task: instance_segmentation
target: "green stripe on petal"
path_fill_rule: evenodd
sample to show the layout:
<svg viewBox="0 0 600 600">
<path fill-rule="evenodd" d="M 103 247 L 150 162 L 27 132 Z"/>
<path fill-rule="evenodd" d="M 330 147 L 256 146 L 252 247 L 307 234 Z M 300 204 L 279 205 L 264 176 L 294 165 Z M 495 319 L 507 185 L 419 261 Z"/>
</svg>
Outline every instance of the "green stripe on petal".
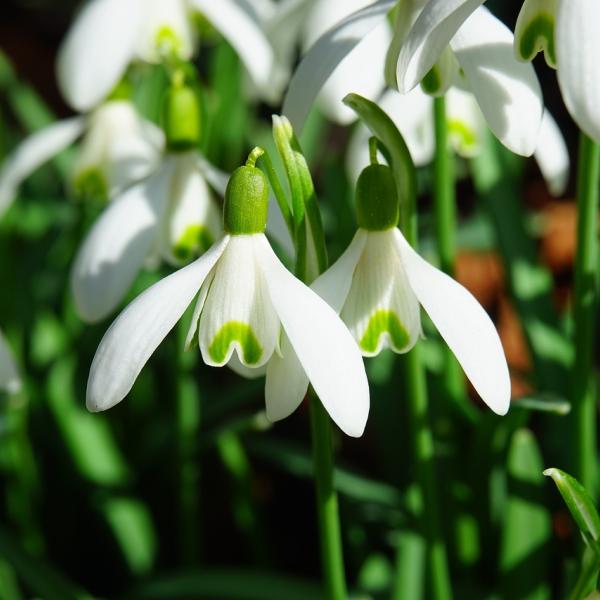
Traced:
<svg viewBox="0 0 600 600">
<path fill-rule="evenodd" d="M 477 133 L 465 123 L 459 120 L 449 119 L 447 123 L 450 135 L 452 139 L 454 146 L 461 149 L 460 154 L 471 156 L 478 143 Z"/>
<path fill-rule="evenodd" d="M 188 226 L 184 231 L 173 247 L 173 253 L 176 258 L 182 262 L 186 262 L 199 255 L 203 254 L 214 242 L 214 238 L 208 228 L 203 225 L 198 224 L 194 224 Z"/>
<path fill-rule="evenodd" d="M 390 310 L 386 310 L 380 309 L 375 312 L 370 319 L 366 329 L 359 343 L 362 350 L 369 353 L 375 353 L 378 349 L 381 336 L 387 334 L 390 344 L 395 351 L 399 352 L 406 348 L 410 342 L 410 337 L 406 329 L 402 324 L 396 313 Z"/>
<path fill-rule="evenodd" d="M 108 201 L 108 183 L 101 169 L 96 167 L 89 167 L 76 174 L 73 182 L 74 194 L 80 200 L 95 200 Z"/>
<path fill-rule="evenodd" d="M 551 68 L 556 68 L 556 58 L 554 38 L 555 20 L 553 16 L 546 13 L 542 13 L 528 23 L 520 34 L 518 42 L 518 57 L 526 61 L 530 61 L 535 57 L 537 53 L 543 50 L 546 62 Z"/>
<path fill-rule="evenodd" d="M 215 363 L 221 364 L 226 362 L 229 349 L 233 343 L 237 342 L 241 351 L 244 363 L 248 365 L 253 365 L 258 363 L 263 353 L 263 349 L 251 327 L 245 323 L 237 321 L 230 321 L 221 328 L 213 339 L 209 346 L 208 351 L 211 358 Z"/>
</svg>

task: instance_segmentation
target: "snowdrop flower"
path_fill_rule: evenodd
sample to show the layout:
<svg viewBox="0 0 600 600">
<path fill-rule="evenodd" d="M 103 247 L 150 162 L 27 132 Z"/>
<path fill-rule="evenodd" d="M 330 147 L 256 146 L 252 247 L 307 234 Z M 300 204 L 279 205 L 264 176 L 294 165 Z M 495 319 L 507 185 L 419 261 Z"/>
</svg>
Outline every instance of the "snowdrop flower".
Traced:
<svg viewBox="0 0 600 600">
<path fill-rule="evenodd" d="M 0 172 L 0 215 L 7 210 L 16 196 L 19 185 L 39 167 L 80 138 L 81 142 L 71 178 L 75 191 L 84 193 L 92 187 L 95 193 L 105 197 L 118 193 L 130 184 L 148 174 L 155 166 L 159 158 L 164 142 L 161 131 L 151 123 L 140 117 L 132 103 L 124 100 L 112 100 L 103 104 L 86 116 L 78 116 L 57 122 L 33 134 L 20 144 L 4 163 Z"/>
<path fill-rule="evenodd" d="M 396 18 L 394 36 L 388 52 L 386 69 L 387 79 L 392 78 L 401 93 L 407 93 L 422 82 L 427 93 L 439 94 L 455 83 L 467 88 L 474 94 L 490 128 L 503 144 L 518 154 L 529 155 L 535 150 L 543 111 L 540 88 L 532 66 L 516 62 L 512 51 L 513 37 L 510 31 L 486 9 L 480 6 L 484 0 L 430 0 L 421 8 L 421 2 L 408 0 L 397 5 L 403 18 Z M 283 110 L 298 131 L 301 127 L 308 111 L 320 89 L 338 63 L 370 32 L 387 18 L 387 13 L 398 3 L 391 0 L 380 0 L 345 18 L 321 37 L 304 58 L 290 83 Z M 413 23 L 412 27 L 407 31 L 407 23 Z M 389 65 L 396 65 L 395 74 Z"/>
<path fill-rule="evenodd" d="M 473 296 L 457 282 L 427 262 L 411 247 L 397 227 L 399 215 L 399 205 L 392 173 L 388 166 L 373 164 L 364 169 L 357 183 L 357 219 L 359 228 L 349 247 L 331 267 L 313 283 L 312 288 L 338 312 L 353 334 L 365 356 L 375 356 L 386 346 L 398 353 L 408 352 L 416 343 L 421 333 L 419 304 L 423 307 L 456 357 L 479 395 L 495 413 L 506 414 L 510 400 L 510 379 L 507 364 L 499 337 L 489 316 Z"/>
<path fill-rule="evenodd" d="M 282 419 L 294 411 L 306 394 L 306 376 L 334 421 L 350 436 L 361 436 L 365 425 L 369 404 L 368 385 L 360 353 L 352 337 L 337 315 L 323 300 L 286 270 L 275 255 L 264 234 L 267 219 L 268 187 L 265 175 L 256 168 L 251 155 L 246 166 L 238 168 L 230 178 L 225 196 L 224 215 L 225 236 L 200 258 L 151 287 L 130 304 L 111 326 L 102 340 L 92 363 L 87 390 L 87 407 L 93 411 L 108 409 L 126 396 L 143 366 L 197 295 L 197 300 L 187 341 L 188 346 L 197 339 L 204 362 L 213 367 L 236 363 L 244 369 L 259 369 L 266 365 L 266 410 L 270 420 Z"/>
<path fill-rule="evenodd" d="M 416 166 L 425 166 L 433 161 L 435 147 L 432 100 L 431 96 L 424 93 L 420 87 L 416 87 L 408 93 L 403 95 L 394 90 L 387 90 L 381 98 L 379 104 L 391 118 L 403 136 Z M 456 87 L 451 87 L 446 94 L 446 106 L 450 146 L 460 156 L 469 160 L 479 154 L 482 138 L 487 128 L 485 120 L 473 95 Z M 558 126 L 549 112 L 545 110 L 541 125 L 537 147 L 533 154 L 551 194 L 558 196 L 563 195 L 568 182 L 570 162 L 567 146 Z M 365 125 L 360 124 L 355 130 L 350 141 L 346 161 L 348 173 L 352 181 L 356 181 L 362 171 L 369 163 L 368 139 L 371 134 Z"/>
<path fill-rule="evenodd" d="M 10 394 L 17 393 L 21 388 L 21 382 L 12 354 L 4 337 L 0 330 L 0 390 L 4 390 Z"/>
<path fill-rule="evenodd" d="M 558 80 L 564 101 L 573 119 L 585 133 L 600 143 L 600 79 L 596 73 L 600 59 L 600 38 L 598 28 L 600 20 L 600 6 L 596 0 L 525 0 L 516 23 L 514 47 L 517 58 L 524 61 L 532 60 L 542 50 L 547 64 L 557 70 Z"/>
<path fill-rule="evenodd" d="M 75 20 L 59 52 L 57 67 L 58 81 L 64 96 L 76 110 L 87 111 L 103 100 L 120 81 L 129 63 L 136 59 L 154 63 L 172 56 L 185 60 L 190 58 L 196 46 L 196 38 L 192 19 L 195 12 L 200 12 L 222 34 L 238 53 L 255 82 L 260 85 L 267 85 L 273 62 L 273 52 L 247 3 L 231 0 L 89 0 Z M 110 40 L 106 39 L 110 31 Z"/>
</svg>

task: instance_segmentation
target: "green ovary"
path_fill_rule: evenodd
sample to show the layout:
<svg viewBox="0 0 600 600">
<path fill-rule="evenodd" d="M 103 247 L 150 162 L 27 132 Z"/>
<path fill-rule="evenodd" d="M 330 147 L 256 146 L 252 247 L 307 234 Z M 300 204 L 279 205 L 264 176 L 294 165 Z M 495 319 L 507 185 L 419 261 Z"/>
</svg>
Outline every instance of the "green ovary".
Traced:
<svg viewBox="0 0 600 600">
<path fill-rule="evenodd" d="M 215 363 L 222 364 L 225 362 L 228 351 L 232 343 L 238 342 L 241 348 L 243 357 L 243 362 L 248 365 L 255 365 L 260 359 L 263 353 L 263 349 L 252 329 L 248 324 L 237 321 L 231 321 L 222 326 L 222 327 L 213 339 L 208 349 L 208 352 L 211 358 Z"/>
<path fill-rule="evenodd" d="M 96 167 L 88 167 L 76 174 L 74 180 L 73 184 L 75 196 L 81 200 L 95 200 L 108 201 L 108 184 L 104 175 L 100 169 Z"/>
<path fill-rule="evenodd" d="M 173 253 L 176 258 L 181 261 L 187 261 L 194 257 L 203 254 L 213 243 L 214 239 L 208 228 L 202 225 L 190 225 L 185 230 L 173 247 Z"/>
<path fill-rule="evenodd" d="M 371 317 L 364 333 L 359 343 L 362 350 L 369 353 L 375 353 L 377 349 L 381 335 L 388 333 L 393 349 L 399 351 L 406 347 L 410 341 L 409 335 L 405 328 L 401 323 L 398 317 L 393 311 L 380 309 L 375 312 Z"/>
<path fill-rule="evenodd" d="M 521 35 L 519 46 L 519 53 L 524 60 L 531 60 L 543 48 L 546 61 L 550 67 L 556 67 L 556 59 L 554 39 L 554 20 L 552 16 L 545 14 L 541 14 L 529 23 Z"/>
</svg>

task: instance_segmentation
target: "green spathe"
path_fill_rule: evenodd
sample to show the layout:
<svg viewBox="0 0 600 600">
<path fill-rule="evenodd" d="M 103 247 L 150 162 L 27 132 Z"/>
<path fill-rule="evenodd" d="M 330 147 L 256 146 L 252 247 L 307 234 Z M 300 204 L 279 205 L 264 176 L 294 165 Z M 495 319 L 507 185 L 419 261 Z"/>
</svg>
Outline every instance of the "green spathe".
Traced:
<svg viewBox="0 0 600 600">
<path fill-rule="evenodd" d="M 163 104 L 163 124 L 168 150 L 177 152 L 186 151 L 194 148 L 199 144 L 201 133 L 201 112 L 199 99 L 195 90 L 189 86 L 175 83 L 166 93 Z"/>
<path fill-rule="evenodd" d="M 215 363 L 221 364 L 225 362 L 228 351 L 231 345 L 236 342 L 239 344 L 243 358 L 243 362 L 250 366 L 258 363 L 263 353 L 263 349 L 254 332 L 248 324 L 238 321 L 231 321 L 223 325 L 213 339 L 208 349 L 209 355 Z"/>
<path fill-rule="evenodd" d="M 397 226 L 399 219 L 399 202 L 392 171 L 388 166 L 379 164 L 371 164 L 364 169 L 358 178 L 356 192 L 357 222 L 360 228 L 371 231 L 383 231 Z"/>
<path fill-rule="evenodd" d="M 263 233 L 266 227 L 268 212 L 268 200 L 269 192 L 267 178 L 261 170 L 253 166 L 246 165 L 235 170 L 230 178 L 225 192 L 224 213 L 224 229 L 228 234 L 237 235 Z"/>
<path fill-rule="evenodd" d="M 367 327 L 359 343 L 362 350 L 369 353 L 375 353 L 379 345 L 379 340 L 382 335 L 387 334 L 389 338 L 392 348 L 396 351 L 402 351 L 410 343 L 410 337 L 406 329 L 402 324 L 396 313 L 390 310 L 379 309 L 371 317 Z"/>
</svg>

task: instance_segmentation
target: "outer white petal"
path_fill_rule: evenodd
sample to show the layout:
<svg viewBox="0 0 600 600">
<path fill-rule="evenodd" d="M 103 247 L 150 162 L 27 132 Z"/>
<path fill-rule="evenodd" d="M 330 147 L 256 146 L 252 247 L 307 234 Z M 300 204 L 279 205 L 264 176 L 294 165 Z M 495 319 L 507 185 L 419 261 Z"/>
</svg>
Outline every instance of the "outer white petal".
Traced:
<svg viewBox="0 0 600 600">
<path fill-rule="evenodd" d="M 117 307 L 141 268 L 151 248 L 155 238 L 157 225 L 163 209 L 169 175 L 163 170 L 150 178 L 130 188 L 119 198 L 109 204 L 92 228 L 82 245 L 75 260 L 71 274 L 71 286 L 77 310 L 83 320 L 94 323 L 104 318 Z"/>
<path fill-rule="evenodd" d="M 357 437 L 363 434 L 369 410 L 369 389 L 362 358 L 353 338 L 333 309 L 311 290 L 287 271 L 274 254 L 265 237 L 261 235 L 261 265 L 264 271 L 272 301 L 286 333 L 302 367 L 331 417 L 344 432 L 351 436 Z M 286 407 L 294 404 L 294 392 L 290 390 L 290 396 L 272 402 L 283 402 Z"/>
<path fill-rule="evenodd" d="M 398 249 L 403 261 L 410 284 L 417 297 L 461 365 L 465 373 L 484 402 L 497 414 L 504 415 L 508 410 L 510 402 L 511 385 L 508 367 L 500 339 L 493 323 L 485 311 L 471 293 L 447 275 L 431 265 L 417 254 L 398 230 L 397 237 Z"/>
<path fill-rule="evenodd" d="M 289 118 L 297 134 L 301 132 L 306 117 L 315 99 L 337 66 L 356 46 L 368 33 L 380 24 L 397 0 L 379 0 L 373 4 L 352 14 L 321 37 L 312 47 L 304 57 L 291 80 L 284 102 L 282 113 Z"/>
<path fill-rule="evenodd" d="M 338 259 L 321 275 L 312 283 L 310 287 L 314 291 L 330 305 L 338 314 L 341 310 L 351 287 L 355 269 L 363 251 L 368 237 L 367 233 L 363 229 L 358 229 L 349 246 Z"/>
<path fill-rule="evenodd" d="M 227 40 L 237 52 L 256 84 L 262 86 L 269 86 L 269 78 L 273 68 L 274 60 L 273 50 L 262 29 L 254 17 L 242 3 L 235 0 L 189 0 L 193 6 L 203 14 Z"/>
<path fill-rule="evenodd" d="M 57 122 L 33 134 L 24 140 L 5 161 L 0 171 L 0 216 L 6 211 L 14 199 L 19 185 L 33 172 L 39 167 L 72 143 L 82 134 L 85 126 L 85 119 L 81 117 L 75 117 L 66 120 Z"/>
<path fill-rule="evenodd" d="M 4 390 L 9 393 L 17 393 L 21 387 L 21 382 L 13 356 L 4 337 L 0 330 L 0 390 Z"/>
<path fill-rule="evenodd" d="M 399 55 L 397 67 L 397 78 L 398 88 L 401 93 L 406 93 L 418 84 L 438 60 L 440 56 L 454 35 L 466 20 L 485 0 L 430 0 L 423 9 L 405 40 Z"/>
<path fill-rule="evenodd" d="M 600 3 L 596 0 L 569 0 L 559 2 L 555 33 L 555 38 L 557 57 L 558 79 L 564 101 L 573 119 L 582 130 L 600 144 L 600 78 L 597 73 L 600 62 L 600 35 L 598 26 L 600 22 Z"/>
<path fill-rule="evenodd" d="M 65 98 L 75 109 L 83 112 L 92 108 L 106 97 L 122 76 L 133 55 L 142 22 L 144 0 L 91 0 L 77 17 L 59 51 L 57 62 L 57 75 L 60 88 Z"/>
<path fill-rule="evenodd" d="M 207 159 L 200 155 L 197 155 L 197 165 L 199 169 L 203 174 L 206 180 L 211 186 L 220 196 L 224 197 L 227 185 L 230 175 L 222 171 L 210 163 Z"/>
<path fill-rule="evenodd" d="M 531 155 L 536 148 L 543 111 L 543 105 L 541 91 L 533 66 L 529 63 L 521 63 L 515 59 L 513 51 L 513 36 L 509 29 L 486 9 L 481 7 L 470 16 L 450 43 L 465 74 L 465 79 L 476 98 L 490 128 L 502 143 L 515 153 L 526 156 Z"/>
<path fill-rule="evenodd" d="M 229 361 L 235 351 L 243 365 L 252 368 L 259 367 L 267 363 L 278 345 L 280 332 L 280 323 L 270 298 L 267 282 L 260 266 L 260 242 L 264 235 L 233 235 L 227 248 L 215 269 L 214 277 L 203 308 L 201 312 L 198 331 L 199 343 L 204 362 L 212 366 L 222 366 Z"/>
<path fill-rule="evenodd" d="M 570 166 L 570 161 L 567 147 L 565 141 L 557 124 L 549 112 L 545 110 L 540 131 L 538 145 L 534 153 L 535 158 L 547 184 L 550 193 L 555 196 L 559 196 L 563 194 L 566 188 L 568 182 Z"/>
<path fill-rule="evenodd" d="M 140 295 L 125 309 L 113 323 L 104 336 L 93 359 L 88 380 L 86 404 L 88 409 L 92 411 L 106 410 L 119 402 L 127 395 L 141 370 L 156 348 L 181 317 L 196 294 L 204 279 L 222 254 L 228 243 L 230 237 L 226 236 L 199 259 L 155 284 Z"/>
</svg>

